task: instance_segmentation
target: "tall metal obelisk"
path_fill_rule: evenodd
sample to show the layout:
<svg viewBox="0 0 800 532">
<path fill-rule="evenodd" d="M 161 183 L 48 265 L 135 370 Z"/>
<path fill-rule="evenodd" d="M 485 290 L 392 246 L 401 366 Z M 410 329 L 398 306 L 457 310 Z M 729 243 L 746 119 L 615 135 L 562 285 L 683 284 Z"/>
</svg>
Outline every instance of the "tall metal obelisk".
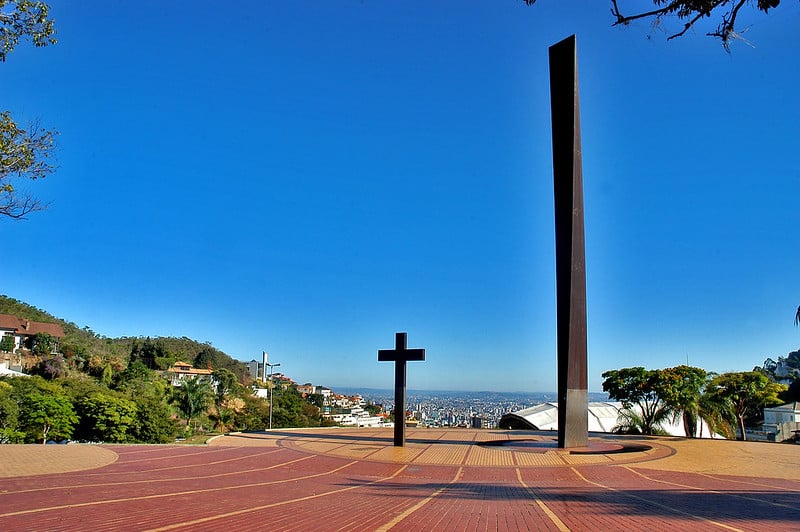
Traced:
<svg viewBox="0 0 800 532">
<path fill-rule="evenodd" d="M 556 257 L 557 308 L 558 408 L 558 448 L 588 447 L 587 339 L 586 322 L 586 288 L 582 166 L 576 40 L 574 35 L 549 48 L 552 131 L 553 145 Z"/>
</svg>

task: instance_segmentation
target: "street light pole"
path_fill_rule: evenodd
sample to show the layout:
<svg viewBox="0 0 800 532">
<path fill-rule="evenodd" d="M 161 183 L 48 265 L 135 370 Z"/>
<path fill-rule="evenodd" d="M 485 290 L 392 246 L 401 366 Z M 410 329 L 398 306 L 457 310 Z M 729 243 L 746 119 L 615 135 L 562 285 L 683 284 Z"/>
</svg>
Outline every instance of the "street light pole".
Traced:
<svg viewBox="0 0 800 532">
<path fill-rule="evenodd" d="M 273 394 L 274 384 L 272 378 L 273 372 L 273 368 L 282 365 L 279 363 L 273 364 L 265 363 L 269 368 L 270 397 L 269 414 L 269 430 L 272 430 L 273 405 Z"/>
</svg>

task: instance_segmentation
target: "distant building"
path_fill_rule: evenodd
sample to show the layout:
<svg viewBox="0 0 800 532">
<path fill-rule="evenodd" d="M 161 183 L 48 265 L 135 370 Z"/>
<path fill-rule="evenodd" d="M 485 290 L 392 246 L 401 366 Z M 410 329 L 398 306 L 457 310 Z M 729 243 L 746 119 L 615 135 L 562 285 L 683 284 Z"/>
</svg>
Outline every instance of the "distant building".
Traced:
<svg viewBox="0 0 800 532">
<path fill-rule="evenodd" d="M 298 392 L 299 393 L 304 396 L 314 395 L 314 387 L 311 383 L 307 383 L 302 385 L 298 385 L 295 387 Z"/>
<path fill-rule="evenodd" d="M 777 407 L 764 408 L 764 422 L 761 430 L 766 433 L 768 441 L 783 441 L 793 438 L 800 428 L 800 403 L 796 402 L 791 402 Z"/>
<path fill-rule="evenodd" d="M 260 363 L 254 359 L 247 363 L 248 371 L 250 376 L 253 380 L 257 380 L 259 376 Z"/>
<path fill-rule="evenodd" d="M 200 369 L 192 367 L 192 365 L 185 362 L 179 362 L 174 362 L 173 366 L 166 370 L 166 374 L 169 381 L 173 386 L 181 386 L 184 380 L 191 378 L 196 377 L 206 380 L 213 386 L 216 386 L 216 382 L 213 378 L 213 370 L 209 369 Z"/>
<path fill-rule="evenodd" d="M 317 386 L 315 387 L 315 391 L 314 393 L 321 395 L 326 398 L 330 398 L 333 393 L 333 391 L 329 388 L 322 386 Z"/>
<path fill-rule="evenodd" d="M 372 416 L 362 408 L 358 406 L 354 406 L 346 411 L 323 416 L 342 426 L 367 427 L 380 427 L 384 426 L 385 417 L 379 416 Z"/>
</svg>

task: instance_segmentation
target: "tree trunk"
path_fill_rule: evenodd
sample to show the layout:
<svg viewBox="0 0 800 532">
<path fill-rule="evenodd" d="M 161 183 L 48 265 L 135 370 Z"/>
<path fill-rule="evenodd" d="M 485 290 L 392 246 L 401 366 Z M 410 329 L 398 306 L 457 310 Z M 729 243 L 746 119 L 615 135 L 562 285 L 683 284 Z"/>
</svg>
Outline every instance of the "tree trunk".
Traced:
<svg viewBox="0 0 800 532">
<path fill-rule="evenodd" d="M 744 421 L 744 416 L 737 416 L 739 421 L 739 427 L 741 431 L 742 439 L 744 441 L 746 441 L 746 437 Z"/>
<path fill-rule="evenodd" d="M 695 438 L 696 432 L 696 428 L 695 417 L 688 411 L 684 410 L 682 415 L 685 434 L 687 438 Z"/>
</svg>

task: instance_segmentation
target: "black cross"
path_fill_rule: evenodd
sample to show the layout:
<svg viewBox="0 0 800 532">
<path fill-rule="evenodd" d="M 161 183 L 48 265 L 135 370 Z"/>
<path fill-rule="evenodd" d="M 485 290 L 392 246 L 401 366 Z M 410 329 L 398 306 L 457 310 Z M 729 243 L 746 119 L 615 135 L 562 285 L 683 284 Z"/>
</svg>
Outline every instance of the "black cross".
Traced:
<svg viewBox="0 0 800 532">
<path fill-rule="evenodd" d="M 383 350 L 378 350 L 378 361 L 391 361 L 395 362 L 395 399 L 394 432 L 394 446 L 404 446 L 405 442 L 405 425 L 406 371 L 406 361 L 425 361 L 425 349 L 407 349 L 407 332 L 397 332 L 396 336 L 395 349 Z"/>
</svg>

